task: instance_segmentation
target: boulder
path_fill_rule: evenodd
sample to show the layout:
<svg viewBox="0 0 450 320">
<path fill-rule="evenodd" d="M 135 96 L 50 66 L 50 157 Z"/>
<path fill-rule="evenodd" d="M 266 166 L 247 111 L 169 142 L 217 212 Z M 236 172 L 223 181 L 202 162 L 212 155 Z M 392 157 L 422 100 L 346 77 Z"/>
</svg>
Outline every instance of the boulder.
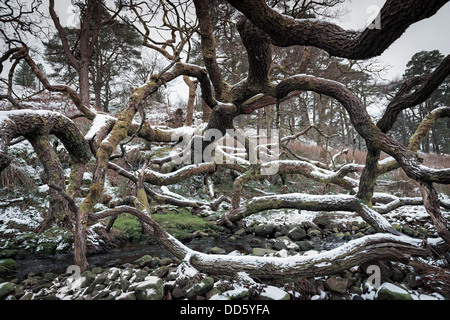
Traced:
<svg viewBox="0 0 450 320">
<path fill-rule="evenodd" d="M 150 265 L 152 261 L 153 257 L 149 255 L 145 255 L 140 258 L 134 261 L 134 264 L 138 265 L 141 269 L 142 268 L 146 266 L 150 266 Z"/>
<path fill-rule="evenodd" d="M 325 287 L 334 292 L 341 293 L 341 294 L 346 293 L 348 287 L 349 288 L 351 284 L 351 281 L 345 278 L 337 277 L 338 276 L 333 276 L 329 278 L 328 278 L 325 283 Z"/>
<path fill-rule="evenodd" d="M 0 283 L 0 299 L 3 299 L 9 295 L 15 292 L 15 288 L 13 284 L 9 282 L 2 282 L 4 283 Z"/>
<path fill-rule="evenodd" d="M 317 237 L 321 237 L 322 234 L 321 231 L 315 228 L 309 228 L 307 232 L 307 235 L 312 238 Z"/>
<path fill-rule="evenodd" d="M 1 259 L 0 262 L 0 278 L 4 278 L 13 275 L 16 271 L 18 267 L 18 266 L 15 260 L 11 259 Z"/>
<path fill-rule="evenodd" d="M 290 238 L 286 236 L 282 236 L 284 237 L 275 238 L 277 239 L 273 240 L 273 247 L 277 250 L 283 250 L 283 249 L 287 250 L 292 249 L 297 250 L 299 249 L 298 245 L 293 242 L 292 242 Z"/>
<path fill-rule="evenodd" d="M 298 226 L 290 230 L 288 234 L 287 235 L 290 239 L 294 241 L 298 241 L 304 239 L 306 236 L 307 235 L 305 230 L 302 227 Z"/>
<path fill-rule="evenodd" d="M 378 289 L 374 297 L 374 300 L 413 300 L 412 296 L 404 289 L 396 285 L 390 283 L 384 282 Z"/>
<path fill-rule="evenodd" d="M 252 255 L 257 256 L 263 256 L 267 254 L 272 254 L 277 252 L 276 250 L 263 248 L 253 248 L 252 251 Z"/>
<path fill-rule="evenodd" d="M 313 246 L 310 241 L 297 241 L 299 242 L 295 242 L 298 246 L 301 252 L 302 251 L 308 251 L 314 248 L 313 247 Z"/>
<path fill-rule="evenodd" d="M 255 234 L 258 236 L 266 238 L 273 234 L 276 228 L 275 225 L 265 224 L 264 224 L 257 226 L 255 229 Z"/>
<path fill-rule="evenodd" d="M 261 291 L 260 296 L 263 300 L 290 300 L 290 295 L 283 290 L 277 287 L 270 285 L 266 287 Z"/>
<path fill-rule="evenodd" d="M 183 295 L 189 299 L 195 299 L 196 296 L 200 296 L 204 295 L 212 289 L 214 285 L 214 279 L 211 277 L 207 277 L 202 280 L 202 281 L 186 286 L 183 290 Z"/>
<path fill-rule="evenodd" d="M 153 276 L 148 276 L 145 281 L 138 284 L 135 288 L 135 293 L 137 300 L 162 300 L 164 293 L 164 285 L 163 280 L 157 277 Z"/>
<path fill-rule="evenodd" d="M 208 253 L 213 254 L 226 254 L 226 251 L 222 248 L 216 246 L 211 248 L 208 251 Z"/>
<path fill-rule="evenodd" d="M 55 243 L 49 242 L 48 243 L 45 242 L 41 243 L 36 247 L 36 249 L 35 254 L 49 255 L 53 255 L 56 251 L 56 248 L 59 246 Z"/>
<path fill-rule="evenodd" d="M 81 274 L 81 281 L 80 288 L 84 288 L 90 286 L 90 285 L 96 278 L 96 274 L 89 270 L 85 271 Z"/>
</svg>

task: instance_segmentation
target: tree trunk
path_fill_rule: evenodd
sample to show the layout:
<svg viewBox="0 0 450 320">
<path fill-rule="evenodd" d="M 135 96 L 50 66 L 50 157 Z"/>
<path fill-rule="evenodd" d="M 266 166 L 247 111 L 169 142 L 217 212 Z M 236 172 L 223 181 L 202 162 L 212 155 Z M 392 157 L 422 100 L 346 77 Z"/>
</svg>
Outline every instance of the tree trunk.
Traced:
<svg viewBox="0 0 450 320">
<path fill-rule="evenodd" d="M 79 73 L 79 93 L 81 102 L 84 106 L 89 107 L 90 105 L 90 93 L 89 86 L 90 88 L 89 79 L 89 62 L 82 64 Z"/>
<path fill-rule="evenodd" d="M 189 89 L 188 105 L 187 107 L 185 123 L 186 126 L 192 126 L 193 122 L 194 107 L 195 103 L 196 95 L 197 84 L 188 77 L 187 76 L 183 76 L 183 78 L 184 82 L 188 85 Z"/>
<path fill-rule="evenodd" d="M 59 186 L 65 190 L 65 179 L 62 167 L 57 155 L 54 151 L 49 142 L 47 136 L 36 136 L 34 137 L 29 137 L 28 139 L 37 155 L 44 168 L 44 173 L 43 182 L 47 184 L 51 182 Z M 49 192 L 51 199 L 49 203 L 49 207 L 48 216 L 44 216 L 44 220 L 38 228 L 38 234 L 44 231 L 54 223 L 61 224 L 68 229 L 72 229 L 72 221 L 74 221 L 73 216 L 70 220 L 70 214 L 67 203 L 62 198 L 56 190 L 50 189 Z"/>
</svg>

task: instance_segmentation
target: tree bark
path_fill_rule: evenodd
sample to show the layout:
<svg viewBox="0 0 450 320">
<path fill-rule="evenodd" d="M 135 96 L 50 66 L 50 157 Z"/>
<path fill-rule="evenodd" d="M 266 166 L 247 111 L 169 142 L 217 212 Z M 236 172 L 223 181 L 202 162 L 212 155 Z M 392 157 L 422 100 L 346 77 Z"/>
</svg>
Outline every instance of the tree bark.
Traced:
<svg viewBox="0 0 450 320">
<path fill-rule="evenodd" d="M 414 23 L 432 16 L 444 5 L 449 1 L 447 0 L 436 0 L 424 2 L 420 0 L 387 0 L 381 11 L 381 29 L 367 29 L 361 32 L 346 30 L 334 24 L 323 21 L 311 21 L 307 19 L 295 19 L 282 14 L 269 7 L 266 0 L 228 0 L 229 3 L 241 12 L 258 27 L 270 37 L 272 44 L 282 47 L 297 45 L 318 47 L 326 51 L 331 55 L 351 59 L 367 59 L 380 55 Z"/>
</svg>

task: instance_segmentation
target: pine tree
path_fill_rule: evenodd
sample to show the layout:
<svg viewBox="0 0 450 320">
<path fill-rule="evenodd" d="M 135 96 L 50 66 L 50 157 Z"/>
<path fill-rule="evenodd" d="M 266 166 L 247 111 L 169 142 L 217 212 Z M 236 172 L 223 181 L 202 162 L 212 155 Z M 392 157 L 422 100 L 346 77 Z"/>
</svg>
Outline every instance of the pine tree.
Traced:
<svg viewBox="0 0 450 320">
<path fill-rule="evenodd" d="M 36 78 L 31 68 L 26 62 L 22 61 L 19 66 L 18 70 L 15 74 L 14 80 L 15 84 L 31 88 L 36 89 L 36 82 L 37 84 Z"/>
</svg>

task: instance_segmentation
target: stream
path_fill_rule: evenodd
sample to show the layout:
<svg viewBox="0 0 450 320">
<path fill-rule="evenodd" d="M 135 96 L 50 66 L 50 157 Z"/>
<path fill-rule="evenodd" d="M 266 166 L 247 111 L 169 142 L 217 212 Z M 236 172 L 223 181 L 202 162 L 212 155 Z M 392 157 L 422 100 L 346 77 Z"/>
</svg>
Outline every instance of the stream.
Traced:
<svg viewBox="0 0 450 320">
<path fill-rule="evenodd" d="M 105 267 L 108 263 L 115 262 L 116 265 L 131 263 L 145 255 L 149 255 L 161 258 L 173 258 L 174 256 L 161 245 L 138 242 L 129 242 L 119 247 L 114 248 L 107 252 L 92 254 L 87 256 L 90 267 Z M 53 273 L 60 274 L 65 273 L 68 267 L 73 264 L 73 252 L 59 253 L 49 256 L 30 255 L 22 259 L 16 259 L 18 267 L 16 277 L 20 280 L 25 279 L 29 273 Z M 195 238 L 184 244 L 192 249 L 201 252 L 207 252 L 214 247 L 219 247 L 225 250 L 226 254 L 234 251 L 238 251 L 244 254 L 248 254 L 252 252 L 250 241 L 254 236 L 250 235 L 246 235 L 235 241 L 230 241 L 227 236 L 217 237 L 215 238 L 211 237 Z M 344 242 L 329 238 L 312 241 L 313 246 L 313 250 L 330 250 L 343 244 Z"/>
</svg>

